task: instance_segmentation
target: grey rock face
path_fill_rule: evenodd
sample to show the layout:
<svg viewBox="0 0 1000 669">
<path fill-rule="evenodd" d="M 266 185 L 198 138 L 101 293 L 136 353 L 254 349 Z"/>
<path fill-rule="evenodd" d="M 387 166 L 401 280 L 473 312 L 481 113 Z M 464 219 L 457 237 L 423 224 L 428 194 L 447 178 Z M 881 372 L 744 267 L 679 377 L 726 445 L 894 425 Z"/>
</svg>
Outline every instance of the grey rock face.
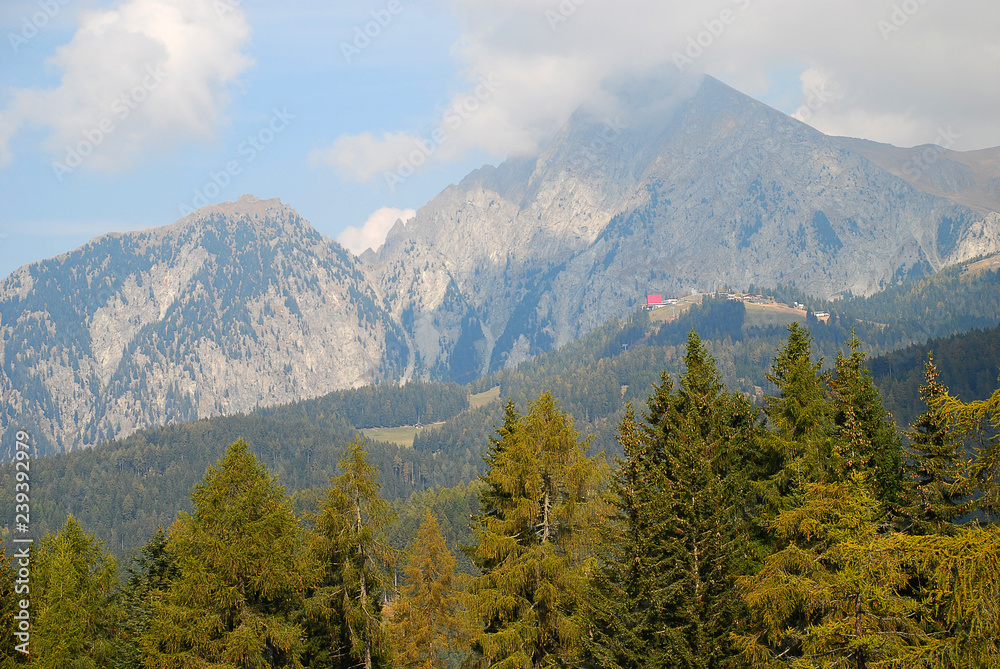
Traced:
<svg viewBox="0 0 1000 669">
<path fill-rule="evenodd" d="M 0 429 L 28 427 L 49 452 L 80 448 L 148 426 L 246 410 L 383 380 L 425 377 L 466 381 L 572 341 L 610 318 L 633 312 L 646 293 L 679 294 L 726 284 L 733 286 L 792 284 L 813 295 L 870 294 L 893 282 L 1000 250 L 1000 154 L 995 149 L 967 154 L 939 151 L 933 165 L 915 176 L 908 162 L 930 154 L 922 147 L 910 150 L 828 137 L 707 77 L 696 89 L 667 92 L 651 84 L 620 88 L 602 108 L 584 108 L 536 155 L 481 168 L 433 199 L 410 222 L 396 224 L 383 247 L 358 259 L 322 236 L 281 202 L 244 196 L 238 202 L 205 208 L 168 227 L 102 237 L 70 253 L 22 268 L 0 283 L 0 384 L 4 399 Z"/>
<path fill-rule="evenodd" d="M 250 410 L 259 405 L 281 403 L 387 379 L 402 372 L 407 356 L 403 334 L 368 283 L 355 258 L 335 243 L 325 239 L 278 199 L 263 201 L 246 195 L 237 202 L 204 208 L 170 226 L 134 233 L 105 235 L 70 253 L 21 268 L 0 284 L 0 382 L 5 400 L 3 427 L 31 426 L 37 440 L 55 452 L 80 448 L 148 426 Z"/>
<path fill-rule="evenodd" d="M 934 271 L 977 255 L 998 251 L 998 214 L 951 200 L 889 172 L 847 142 L 826 136 L 710 78 L 705 79 L 697 92 L 683 100 L 659 100 L 647 91 L 620 95 L 617 113 L 578 112 L 563 131 L 536 157 L 515 159 L 476 171 L 420 209 L 412 222 L 395 228 L 378 254 L 367 260 L 370 274 L 412 335 L 421 374 L 446 367 L 457 377 L 499 368 L 574 339 L 609 318 L 632 312 L 647 292 L 675 294 L 727 284 L 732 286 L 792 284 L 813 295 L 870 294 L 908 275 Z M 925 182 L 954 190 L 985 182 L 982 168 L 972 177 L 959 160 L 929 175 Z"/>
</svg>

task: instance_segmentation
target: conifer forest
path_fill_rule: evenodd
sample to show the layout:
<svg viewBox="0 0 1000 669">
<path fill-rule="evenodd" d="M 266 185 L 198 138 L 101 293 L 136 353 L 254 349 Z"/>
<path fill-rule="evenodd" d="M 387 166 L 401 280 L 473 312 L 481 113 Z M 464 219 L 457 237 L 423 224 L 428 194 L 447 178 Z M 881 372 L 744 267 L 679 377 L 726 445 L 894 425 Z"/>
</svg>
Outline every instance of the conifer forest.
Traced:
<svg viewBox="0 0 1000 669">
<path fill-rule="evenodd" d="M 31 547 L 31 658 L 15 651 L 16 634 L 0 637 L 0 666 L 136 669 L 389 668 L 707 668 L 822 667 L 936 669 L 1000 666 L 1000 533 L 992 521 L 1000 506 L 1000 389 L 984 400 L 962 401 L 951 394 L 932 355 L 924 357 L 917 416 L 903 429 L 896 428 L 853 333 L 826 371 L 807 328 L 793 322 L 772 359 L 767 378 L 775 392 L 760 402 L 727 387 L 711 353 L 693 329 L 686 338 L 679 373 L 662 372 L 642 404 L 628 403 L 616 427 L 614 454 L 596 448 L 551 393 L 544 391 L 522 404 L 503 398 L 478 477 L 469 482 L 387 498 L 369 443 L 359 436 L 342 445 L 335 473 L 326 484 L 289 492 L 243 439 L 236 439 L 189 492 L 190 505 L 128 557 L 118 556 L 73 514 Z M 0 571 L 2 630 L 16 630 L 18 574 L 16 561 Z"/>
</svg>

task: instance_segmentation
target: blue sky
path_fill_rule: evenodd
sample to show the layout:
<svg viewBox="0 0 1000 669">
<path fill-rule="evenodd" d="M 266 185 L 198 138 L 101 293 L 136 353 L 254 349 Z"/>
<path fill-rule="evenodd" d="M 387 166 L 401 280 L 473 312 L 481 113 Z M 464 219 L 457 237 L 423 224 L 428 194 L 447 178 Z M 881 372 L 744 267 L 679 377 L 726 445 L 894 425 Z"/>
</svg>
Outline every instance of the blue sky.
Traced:
<svg viewBox="0 0 1000 669">
<path fill-rule="evenodd" d="M 349 4 L 315 0 L 6 0 L 0 7 L 0 127 L 0 274 L 76 247 L 101 234 L 170 224 L 195 205 L 235 199 L 243 193 L 282 198 L 326 235 L 360 248 L 378 242 L 396 215 L 420 207 L 448 185 L 484 163 L 535 150 L 578 106 L 601 96 L 601 84 L 614 77 L 665 68 L 684 78 L 706 72 L 822 130 L 905 145 L 933 142 L 941 127 L 953 127 L 959 151 L 1000 145 L 1000 45 L 1000 3 L 990 0 L 829 1 L 805 4 L 797 0 L 714 0 L 709 2 L 578 0 L 366 0 Z M 67 148 L 96 146 L 74 166 Z"/>
</svg>

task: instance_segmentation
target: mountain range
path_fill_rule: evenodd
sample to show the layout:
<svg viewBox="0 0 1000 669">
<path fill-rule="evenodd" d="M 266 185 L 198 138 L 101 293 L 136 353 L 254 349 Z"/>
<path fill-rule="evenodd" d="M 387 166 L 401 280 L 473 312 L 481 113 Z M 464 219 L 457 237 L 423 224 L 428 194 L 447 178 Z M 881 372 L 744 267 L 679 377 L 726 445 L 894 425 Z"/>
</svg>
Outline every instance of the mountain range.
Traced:
<svg viewBox="0 0 1000 669">
<path fill-rule="evenodd" d="M 708 77 L 692 91 L 665 91 L 641 82 L 612 91 L 608 102 L 581 108 L 539 152 L 478 169 L 391 229 L 384 245 L 356 257 L 321 235 L 282 202 L 245 196 L 236 202 L 206 207 L 167 227 L 101 237 L 72 252 L 18 269 L 0 284 L 0 385 L 6 398 L 0 428 L 28 427 L 46 452 L 73 450 L 153 425 L 251 409 L 372 383 L 420 378 L 468 381 L 572 341 L 611 318 L 634 312 L 647 293 L 679 294 L 726 285 L 739 288 L 788 284 L 818 298 L 872 294 L 890 285 L 1000 250 L 1000 149 L 961 153 L 935 146 L 905 149 L 823 134 Z"/>
</svg>

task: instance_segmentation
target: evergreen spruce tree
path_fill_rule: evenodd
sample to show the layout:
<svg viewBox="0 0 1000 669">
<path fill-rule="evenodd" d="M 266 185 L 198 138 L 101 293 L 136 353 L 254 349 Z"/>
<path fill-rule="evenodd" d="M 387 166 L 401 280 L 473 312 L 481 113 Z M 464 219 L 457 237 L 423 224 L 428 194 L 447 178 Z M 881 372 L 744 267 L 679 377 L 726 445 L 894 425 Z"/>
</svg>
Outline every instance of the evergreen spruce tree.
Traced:
<svg viewBox="0 0 1000 669">
<path fill-rule="evenodd" d="M 618 439 L 624 453 L 612 475 L 608 494 L 610 511 L 608 519 L 600 528 L 599 555 L 601 563 L 590 582 L 585 604 L 586 634 L 584 638 L 584 654 L 586 665 L 615 669 L 629 667 L 664 667 L 662 648 L 664 639 L 656 633 L 665 614 L 657 594 L 660 588 L 656 573 L 661 563 L 655 531 L 655 500 L 661 488 L 659 461 L 632 407 L 628 405 L 618 429 Z M 661 378 L 660 389 L 669 383 L 669 378 Z"/>
<path fill-rule="evenodd" d="M 486 470 L 492 470 L 500 460 L 504 449 L 519 428 L 522 417 L 509 397 L 504 407 L 504 419 L 500 426 L 495 428 L 494 434 L 490 435 L 488 450 L 484 457 Z M 513 496 L 510 492 L 506 491 L 499 481 L 480 478 L 486 484 L 479 492 L 480 509 L 485 513 L 497 513 L 499 509 L 506 508 Z M 489 562 L 485 562 L 482 567 L 487 568 L 491 566 Z"/>
<path fill-rule="evenodd" d="M 392 559 L 391 550 L 382 542 L 381 535 L 391 519 L 388 504 L 379 496 L 378 469 L 368 462 L 363 440 L 357 439 L 349 445 L 339 464 L 342 473 L 333 480 L 326 499 L 322 501 L 310 540 L 310 551 L 317 568 L 317 576 L 307 595 L 302 616 L 309 639 L 304 658 L 306 666 L 315 669 L 359 667 L 366 669 L 389 666 L 390 656 L 389 642 L 383 630 L 382 599 L 388 586 L 386 566 Z"/>
<path fill-rule="evenodd" d="M 839 351 L 836 362 L 836 377 L 831 381 L 834 418 L 838 438 L 842 438 L 850 411 L 865 437 L 866 450 L 845 452 L 842 466 L 844 476 L 848 476 L 853 471 L 863 471 L 867 473 L 883 509 L 887 511 L 896 504 L 899 492 L 902 467 L 902 454 L 900 438 L 890 415 L 883 406 L 881 397 L 868 369 L 864 365 L 865 355 L 860 350 L 860 342 L 852 329 L 851 339 L 847 343 L 850 355 L 846 356 Z"/>
<path fill-rule="evenodd" d="M 170 530 L 166 556 L 154 555 L 151 579 L 162 584 L 171 568 L 166 566 L 172 558 L 177 570 L 165 594 L 154 599 L 154 614 L 142 639 L 148 667 L 178 668 L 215 666 L 224 667 L 300 667 L 302 629 L 290 619 L 301 597 L 303 579 L 297 523 L 283 489 L 249 450 L 241 439 L 230 446 L 221 460 L 208 468 L 204 480 L 192 490 L 193 514 L 182 513 Z"/>
<path fill-rule="evenodd" d="M 734 595 L 735 580 L 751 562 L 747 526 L 739 510 L 746 492 L 747 468 L 758 425 L 747 399 L 726 393 L 714 363 L 695 332 L 689 335 L 685 361 L 687 369 L 676 392 L 666 375 L 649 399 L 645 428 L 639 426 L 630 408 L 618 430 L 625 456 L 612 480 L 611 501 L 614 509 L 603 537 L 603 565 L 592 580 L 588 617 L 587 655 L 592 663 L 608 667 L 722 667 L 731 655 L 730 634 L 740 614 L 740 603 Z"/>
<path fill-rule="evenodd" d="M 45 536 L 32 556 L 31 579 L 31 653 L 34 664 L 47 669 L 88 669 L 105 666 L 113 655 L 113 644 L 119 611 L 114 594 L 117 587 L 117 569 L 115 560 L 107 552 L 102 543 L 84 531 L 74 517 L 70 516 L 58 534 Z"/>
<path fill-rule="evenodd" d="M 762 501 L 756 513 L 759 531 L 766 534 L 768 525 L 781 511 L 801 503 L 806 483 L 826 481 L 833 475 L 834 429 L 832 410 L 827 391 L 828 377 L 822 371 L 822 360 L 813 361 L 811 335 L 796 322 L 788 326 L 789 336 L 772 363 L 772 370 L 766 377 L 776 386 L 779 395 L 767 397 L 765 410 L 771 429 L 763 442 L 765 463 L 764 472 L 756 494 Z"/>
<path fill-rule="evenodd" d="M 900 524 L 908 532 L 914 534 L 952 534 L 956 531 L 955 521 L 970 510 L 972 503 L 968 498 L 970 492 L 962 477 L 964 466 L 961 441 L 950 432 L 941 402 L 948 390 L 939 382 L 937 368 L 930 353 L 925 368 L 925 383 L 920 389 L 920 396 L 926 407 L 905 435 L 908 440 L 904 470 Z"/>
<path fill-rule="evenodd" d="M 830 483 L 808 483 L 802 505 L 782 512 L 772 528 L 785 548 L 767 558 L 760 572 L 740 579 L 740 590 L 749 610 L 749 630 L 736 635 L 742 662 L 751 667 L 849 667 L 853 669 L 888 666 L 915 666 L 900 662 L 901 658 L 919 656 L 931 638 L 920 625 L 920 601 L 912 596 L 916 583 L 906 554 L 883 552 L 876 526 L 879 505 L 862 472 L 855 472 L 846 480 Z M 858 422 L 849 420 L 852 439 L 862 438 Z"/>
<path fill-rule="evenodd" d="M 600 460 L 586 457 L 587 441 L 580 441 L 569 416 L 559 410 L 552 396 L 546 393 L 530 404 L 528 413 L 516 421 L 506 420 L 489 468 L 482 477 L 486 492 L 481 500 L 481 513 L 474 521 L 475 543 L 466 552 L 483 573 L 470 584 L 470 609 L 480 625 L 473 638 L 473 648 L 486 665 L 533 669 L 545 666 L 570 666 L 575 660 L 581 641 L 579 606 L 593 543 L 598 488 L 604 472 Z"/>
<path fill-rule="evenodd" d="M 133 558 L 136 564 L 128 568 L 129 578 L 120 594 L 122 614 L 117 637 L 114 644 L 116 650 L 108 669 L 145 669 L 142 647 L 142 639 L 149 629 L 149 624 L 154 612 L 154 601 L 166 593 L 178 572 L 176 562 L 168 550 L 169 536 L 160 526 L 149 541 L 141 548 L 138 556 Z"/>
<path fill-rule="evenodd" d="M 447 548 L 435 515 L 428 508 L 405 563 L 401 596 L 394 604 L 390 631 L 395 642 L 395 667 L 402 669 L 442 669 L 448 666 L 451 659 L 460 657 L 468 642 L 467 629 L 461 605 L 459 588 L 455 574 L 456 558 Z"/>
</svg>

